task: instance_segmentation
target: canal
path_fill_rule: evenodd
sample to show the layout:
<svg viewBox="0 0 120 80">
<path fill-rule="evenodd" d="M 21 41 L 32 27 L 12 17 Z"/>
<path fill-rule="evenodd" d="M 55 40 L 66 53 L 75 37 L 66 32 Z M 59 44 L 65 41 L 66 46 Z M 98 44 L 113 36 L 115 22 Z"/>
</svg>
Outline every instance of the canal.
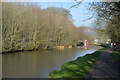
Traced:
<svg viewBox="0 0 120 80">
<path fill-rule="evenodd" d="M 77 59 L 77 57 L 81 57 L 87 54 L 90 54 L 94 52 L 99 49 L 101 48 L 99 47 L 92 46 L 87 49 L 87 50 L 79 48 L 75 48 L 62 50 L 58 50 L 44 51 L 37 51 L 21 52 L 11 53 L 1 54 L 0 57 L 2 54 L 2 77 L 5 78 L 47 78 L 49 73 L 56 69 L 59 70 L 61 67 L 61 65 L 69 61 Z"/>
</svg>

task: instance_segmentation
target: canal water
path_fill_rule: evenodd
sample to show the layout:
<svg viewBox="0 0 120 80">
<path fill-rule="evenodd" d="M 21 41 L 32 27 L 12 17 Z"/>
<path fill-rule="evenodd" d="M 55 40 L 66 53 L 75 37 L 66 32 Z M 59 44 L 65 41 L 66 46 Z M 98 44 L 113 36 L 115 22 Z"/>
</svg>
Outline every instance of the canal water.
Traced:
<svg viewBox="0 0 120 80">
<path fill-rule="evenodd" d="M 22 52 L 10 53 L 2 54 L 2 74 L 3 78 L 47 78 L 49 73 L 56 69 L 59 70 L 60 70 L 62 64 L 63 64 L 69 61 L 77 59 L 77 57 L 81 57 L 87 55 L 85 54 L 90 54 L 94 52 L 99 49 L 101 48 L 99 47 L 92 46 L 87 49 L 87 50 L 79 48 L 75 48 L 62 50 L 58 50 L 44 51 L 36 51 Z"/>
</svg>

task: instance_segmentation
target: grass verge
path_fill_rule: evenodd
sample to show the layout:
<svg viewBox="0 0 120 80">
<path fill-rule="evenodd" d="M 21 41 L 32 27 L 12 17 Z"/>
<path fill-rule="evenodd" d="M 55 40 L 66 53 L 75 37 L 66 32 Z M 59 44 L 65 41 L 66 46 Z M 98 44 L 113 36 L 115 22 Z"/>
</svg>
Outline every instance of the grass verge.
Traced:
<svg viewBox="0 0 120 80">
<path fill-rule="evenodd" d="M 48 78 L 85 78 L 88 73 L 92 68 L 92 67 L 95 62 L 99 57 L 100 55 L 105 49 L 101 49 L 97 51 L 92 54 L 87 54 L 87 55 L 82 57 L 78 57 L 77 59 L 73 61 L 69 61 L 69 62 L 64 64 L 61 66 L 61 70 L 55 70 L 48 75 Z"/>
<path fill-rule="evenodd" d="M 120 52 L 116 51 L 113 51 L 111 55 L 113 59 L 113 60 L 117 65 L 119 68 L 120 70 Z"/>
</svg>

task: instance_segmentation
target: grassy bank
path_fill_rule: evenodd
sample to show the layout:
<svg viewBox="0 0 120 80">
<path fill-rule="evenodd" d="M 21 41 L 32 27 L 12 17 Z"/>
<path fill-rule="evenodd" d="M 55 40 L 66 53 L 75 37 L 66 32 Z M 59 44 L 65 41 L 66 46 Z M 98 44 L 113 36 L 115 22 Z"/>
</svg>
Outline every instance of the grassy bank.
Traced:
<svg viewBox="0 0 120 80">
<path fill-rule="evenodd" d="M 114 61 L 117 65 L 119 68 L 120 70 L 120 52 L 116 51 L 113 51 L 112 54 L 111 54 Z"/>
<path fill-rule="evenodd" d="M 49 78 L 85 78 L 87 74 L 92 68 L 92 66 L 96 60 L 97 60 L 100 55 L 104 50 L 105 49 L 101 49 L 97 51 L 92 54 L 87 54 L 86 56 L 77 58 L 76 60 L 72 61 L 69 62 L 64 64 L 61 66 L 61 70 L 55 70 L 48 75 Z"/>
</svg>

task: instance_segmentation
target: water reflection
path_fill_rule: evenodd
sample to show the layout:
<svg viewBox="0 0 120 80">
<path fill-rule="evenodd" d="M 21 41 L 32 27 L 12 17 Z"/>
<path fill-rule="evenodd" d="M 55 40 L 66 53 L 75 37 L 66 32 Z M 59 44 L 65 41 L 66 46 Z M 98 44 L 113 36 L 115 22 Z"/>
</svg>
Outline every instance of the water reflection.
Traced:
<svg viewBox="0 0 120 80">
<path fill-rule="evenodd" d="M 86 55 L 86 53 L 94 52 L 95 51 L 99 49 L 98 47 L 90 47 L 90 48 L 86 50 L 82 49 L 75 49 L 77 48 L 71 49 L 61 50 L 45 51 L 38 51 L 26 52 L 16 53 L 8 54 L 4 54 L 2 55 L 3 59 L 2 58 L 3 76 L 5 78 L 43 78 L 47 77 L 50 72 L 56 69 L 60 69 L 61 65 L 71 60 L 73 60 L 80 56 L 82 56 Z"/>
</svg>

